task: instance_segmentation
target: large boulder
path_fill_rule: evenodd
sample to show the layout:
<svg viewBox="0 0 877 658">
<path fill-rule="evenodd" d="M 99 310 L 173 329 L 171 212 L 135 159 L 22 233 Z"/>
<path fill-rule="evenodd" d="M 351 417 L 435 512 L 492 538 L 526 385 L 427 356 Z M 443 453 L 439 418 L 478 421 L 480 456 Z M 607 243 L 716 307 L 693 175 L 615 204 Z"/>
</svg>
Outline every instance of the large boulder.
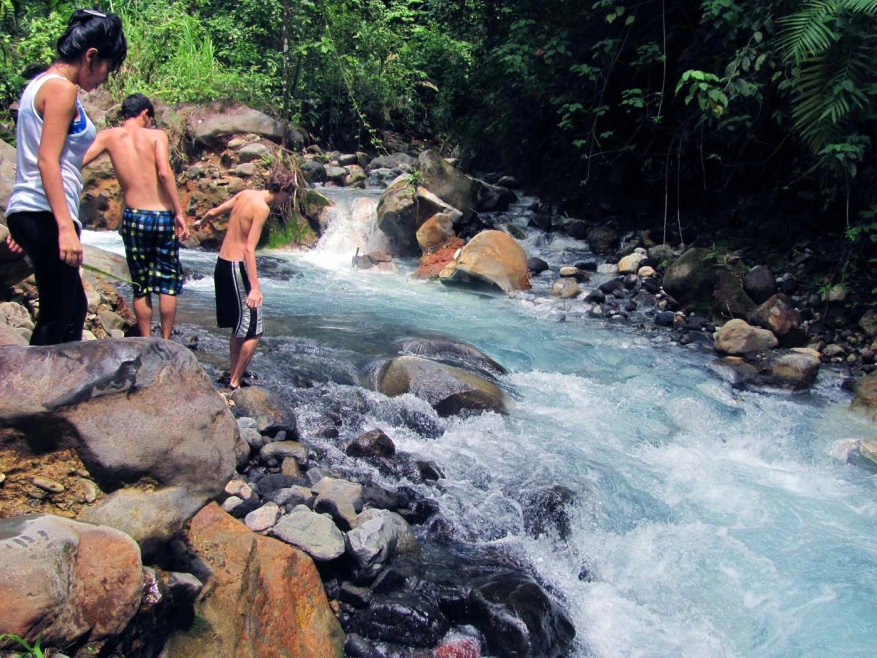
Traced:
<svg viewBox="0 0 877 658">
<path fill-rule="evenodd" d="M 441 271 L 440 276 L 441 283 L 460 284 L 475 284 L 495 286 L 506 292 L 530 289 L 529 273 L 526 254 L 519 244 L 509 235 L 501 231 L 489 230 L 478 234 L 463 247 L 459 255 Z"/>
<path fill-rule="evenodd" d="M 119 634 L 134 616 L 140 606 L 143 587 L 143 572 L 139 547 L 130 537 L 115 529 L 87 524 L 52 515 L 26 515 L 0 519 L 0 634 L 14 634 L 33 644 L 39 637 L 43 645 L 67 646 L 79 640 L 97 641 Z"/>
<path fill-rule="evenodd" d="M 481 212 L 502 211 L 507 210 L 512 204 L 518 201 L 517 196 L 512 190 L 507 187 L 493 185 L 474 178 L 476 209 Z"/>
<path fill-rule="evenodd" d="M 304 553 L 278 540 L 256 534 L 212 503 L 194 517 L 186 533 L 186 538 L 202 564 L 209 570 L 204 594 L 198 599 L 195 612 L 201 623 L 170 636 L 164 654 L 169 658 L 189 658 L 193 656 L 260 658 L 271 656 L 290 658 L 342 657 L 344 634 L 330 607 L 314 562 Z"/>
<path fill-rule="evenodd" d="M 404 175 L 395 179 L 382 194 L 377 205 L 377 225 L 380 230 L 395 241 L 395 252 L 401 254 L 417 254 L 417 232 L 428 219 L 439 213 L 447 215 L 454 224 L 461 216 L 461 212 L 448 204 L 424 187 L 414 185 L 410 176 Z"/>
<path fill-rule="evenodd" d="M 702 248 L 693 248 L 685 252 L 667 268 L 663 278 L 663 284 L 664 290 L 684 306 L 689 307 L 699 312 L 705 312 L 713 298 L 713 292 L 718 281 L 717 269 L 715 265 L 714 254 L 711 250 Z"/>
<path fill-rule="evenodd" d="M 56 473 L 61 490 L 40 496 L 42 511 L 56 510 L 55 494 L 66 512 L 86 521 L 120 529 L 138 541 L 145 554 L 150 554 L 180 530 L 185 522 L 208 502 L 220 494 L 234 471 L 237 423 L 190 351 L 175 343 L 159 339 L 141 338 L 70 343 L 47 347 L 0 346 L 0 441 L 19 458 L 19 469 L 4 482 L 5 504 L 16 514 L 15 500 L 30 500 L 31 483 L 50 462 L 76 458 L 96 486 L 90 498 L 68 498 L 65 492 L 79 485 L 80 474 L 62 469 Z M 26 459 L 34 454 L 41 455 L 39 460 Z"/>
<path fill-rule="evenodd" d="M 516 572 L 507 572 L 489 576 L 475 584 L 470 594 L 468 604 L 471 623 L 484 633 L 490 653 L 502 656 L 527 656 L 549 658 L 559 658 L 568 654 L 576 635 L 575 628 L 565 611 L 550 597 L 540 585 L 527 576 Z"/>
<path fill-rule="evenodd" d="M 390 360 L 377 375 L 376 389 L 385 395 L 392 397 L 409 393 L 430 403 L 441 416 L 449 416 L 469 410 L 505 412 L 508 404 L 504 393 L 494 384 L 481 377 L 461 369 L 417 356 L 401 356 Z"/>
<path fill-rule="evenodd" d="M 256 134 L 279 143 L 283 138 L 283 126 L 281 122 L 261 112 L 234 102 L 220 100 L 195 109 L 188 117 L 188 125 L 191 133 L 195 140 L 203 144 L 211 144 L 218 139 L 229 137 L 235 134 L 246 133 Z"/>
<path fill-rule="evenodd" d="M 478 207 L 478 190 L 474 181 L 447 162 L 436 150 L 426 150 L 419 155 L 418 162 L 420 175 L 426 187 L 446 203 L 462 212 L 464 221 L 468 220 Z"/>
</svg>

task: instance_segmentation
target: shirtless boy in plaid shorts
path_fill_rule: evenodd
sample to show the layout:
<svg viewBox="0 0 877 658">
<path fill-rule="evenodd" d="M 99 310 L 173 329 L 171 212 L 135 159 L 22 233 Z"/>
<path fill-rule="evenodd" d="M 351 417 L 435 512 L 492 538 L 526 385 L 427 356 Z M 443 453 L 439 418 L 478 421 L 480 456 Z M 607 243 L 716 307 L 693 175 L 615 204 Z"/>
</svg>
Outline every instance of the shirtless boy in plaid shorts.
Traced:
<svg viewBox="0 0 877 658">
<path fill-rule="evenodd" d="M 154 108 L 148 98 L 141 94 L 132 94 L 123 101 L 121 111 L 122 127 L 103 130 L 97 133 L 96 139 L 85 155 L 84 164 L 88 164 L 104 152 L 109 154 L 124 195 L 125 206 L 122 229 L 128 264 L 134 285 L 133 307 L 140 335 L 146 337 L 150 336 L 153 311 L 151 294 L 158 293 L 162 338 L 170 339 L 174 324 L 178 296 L 182 291 L 183 275 L 179 257 L 179 239 L 186 239 L 189 234 L 178 198 L 174 175 L 169 162 L 167 133 L 153 128 Z"/>
</svg>

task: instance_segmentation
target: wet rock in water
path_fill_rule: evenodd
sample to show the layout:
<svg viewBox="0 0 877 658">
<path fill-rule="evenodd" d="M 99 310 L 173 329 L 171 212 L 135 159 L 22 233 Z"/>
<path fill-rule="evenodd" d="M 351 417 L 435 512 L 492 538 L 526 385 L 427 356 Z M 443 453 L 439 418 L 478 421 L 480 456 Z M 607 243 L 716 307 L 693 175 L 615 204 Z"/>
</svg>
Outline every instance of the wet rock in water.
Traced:
<svg viewBox="0 0 877 658">
<path fill-rule="evenodd" d="M 506 396 L 496 385 L 478 376 L 458 368 L 415 356 L 404 356 L 391 359 L 378 375 L 376 386 L 377 390 L 385 395 L 392 397 L 409 393 L 430 403 L 440 416 L 447 416 L 458 414 L 464 411 L 493 411 L 505 414 L 507 407 Z"/>
<path fill-rule="evenodd" d="M 437 606 L 408 594 L 375 596 L 367 609 L 352 617 L 345 630 L 372 640 L 396 642 L 411 647 L 430 648 L 436 646 L 450 628 L 448 621 Z"/>
<path fill-rule="evenodd" d="M 591 251 L 597 254 L 606 254 L 615 250 L 619 243 L 620 238 L 617 232 L 613 229 L 606 227 L 598 227 L 591 230 L 587 233 L 587 241 Z"/>
<path fill-rule="evenodd" d="M 484 633 L 489 651 L 504 656 L 538 656 L 546 658 L 562 658 L 570 648 L 575 638 L 575 628 L 565 611 L 534 580 L 520 573 L 506 572 L 487 577 L 472 589 L 469 599 L 469 606 L 472 624 Z"/>
<path fill-rule="evenodd" d="M 548 263 L 542 259 L 537 257 L 529 257 L 527 260 L 527 267 L 530 272 L 537 275 L 549 269 Z"/>
<path fill-rule="evenodd" d="M 529 290 L 530 286 L 526 254 L 519 244 L 510 236 L 502 231 L 488 230 L 480 233 L 464 246 L 458 256 L 441 271 L 439 278 L 442 283 L 456 285 L 495 286 L 505 292 Z"/>
<path fill-rule="evenodd" d="M 376 429 L 365 433 L 355 438 L 345 449 L 346 455 L 354 457 L 392 457 L 396 451 L 393 441 L 381 429 Z"/>
<path fill-rule="evenodd" d="M 506 368 L 480 350 L 468 344 L 459 341 L 421 338 L 414 338 L 401 341 L 398 345 L 399 352 L 425 357 L 462 368 L 493 374 L 507 374 Z"/>
<path fill-rule="evenodd" d="M 229 398 L 234 402 L 233 413 L 237 416 L 245 416 L 256 420 L 256 428 L 262 435 L 274 436 L 281 431 L 285 431 L 290 439 L 298 439 L 297 421 L 293 411 L 279 395 L 268 389 L 258 386 L 238 388 Z"/>
<path fill-rule="evenodd" d="M 553 532 L 563 539 L 568 538 L 571 533 L 571 512 L 570 508 L 576 502 L 576 495 L 570 488 L 556 484 L 551 486 L 523 492 L 520 498 L 523 514 L 524 526 L 527 533 L 535 538 L 547 532 Z"/>
<path fill-rule="evenodd" d="M 855 411 L 873 419 L 877 420 L 877 374 L 869 374 L 859 380 L 855 387 L 854 397 L 851 403 L 850 408 Z"/>
<path fill-rule="evenodd" d="M 714 361 L 710 364 L 711 368 L 735 387 L 776 388 L 793 391 L 800 391 L 808 389 L 818 373 L 821 364 L 818 354 L 811 350 L 795 348 L 790 350 L 782 349 L 747 353 L 740 357 L 725 357 Z"/>
<path fill-rule="evenodd" d="M 576 297 L 583 292 L 574 278 L 564 277 L 557 280 L 550 291 L 550 296 L 562 299 L 571 299 Z"/>
<path fill-rule="evenodd" d="M 325 476 L 311 488 L 317 496 L 314 502 L 314 511 L 320 513 L 329 513 L 337 525 L 344 531 L 357 527 L 357 514 L 363 510 L 362 488 L 360 484 Z"/>
</svg>

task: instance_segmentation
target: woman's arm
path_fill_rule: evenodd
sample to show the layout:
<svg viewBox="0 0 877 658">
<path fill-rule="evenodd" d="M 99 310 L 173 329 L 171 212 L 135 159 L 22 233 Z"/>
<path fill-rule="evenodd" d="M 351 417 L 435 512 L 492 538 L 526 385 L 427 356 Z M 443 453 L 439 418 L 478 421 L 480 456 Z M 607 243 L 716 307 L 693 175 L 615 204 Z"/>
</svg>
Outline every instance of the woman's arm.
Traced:
<svg viewBox="0 0 877 658">
<path fill-rule="evenodd" d="M 83 258 L 83 249 L 76 232 L 75 226 L 66 201 L 60 165 L 61 154 L 65 145 L 70 124 L 78 112 L 76 105 L 76 86 L 67 81 L 54 79 L 46 82 L 38 92 L 36 106 L 38 111 L 42 110 L 43 126 L 38 154 L 38 166 L 47 200 L 58 225 L 60 257 L 63 262 L 71 266 L 80 266 Z"/>
</svg>

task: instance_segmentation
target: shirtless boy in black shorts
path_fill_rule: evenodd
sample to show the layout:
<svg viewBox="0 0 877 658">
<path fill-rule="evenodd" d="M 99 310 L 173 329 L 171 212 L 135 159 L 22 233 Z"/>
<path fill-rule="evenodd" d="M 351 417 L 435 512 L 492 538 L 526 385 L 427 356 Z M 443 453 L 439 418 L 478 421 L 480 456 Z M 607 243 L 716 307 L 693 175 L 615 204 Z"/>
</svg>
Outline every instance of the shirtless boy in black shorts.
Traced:
<svg viewBox="0 0 877 658">
<path fill-rule="evenodd" d="M 234 390 L 241 386 L 241 380 L 254 354 L 263 330 L 262 294 L 260 290 L 256 266 L 255 253 L 264 225 L 272 209 L 282 206 L 295 191 L 295 174 L 290 171 L 279 169 L 271 173 L 264 190 L 244 190 L 219 206 L 205 213 L 204 217 L 193 224 L 193 228 L 198 228 L 200 224 L 230 212 L 230 219 L 214 273 L 217 324 L 221 328 L 231 328 L 230 352 L 231 362 L 229 387 Z"/>
</svg>

